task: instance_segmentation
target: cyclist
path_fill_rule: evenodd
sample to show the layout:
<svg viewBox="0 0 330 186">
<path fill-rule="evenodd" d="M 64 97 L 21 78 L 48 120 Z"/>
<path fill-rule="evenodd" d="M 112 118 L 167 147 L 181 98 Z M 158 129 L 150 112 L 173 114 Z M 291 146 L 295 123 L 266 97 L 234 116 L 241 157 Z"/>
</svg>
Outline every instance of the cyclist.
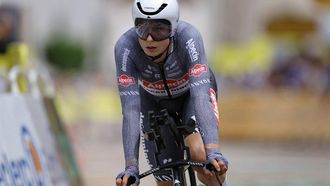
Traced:
<svg viewBox="0 0 330 186">
<path fill-rule="evenodd" d="M 172 113 L 179 114 L 184 124 L 190 119 L 194 119 L 197 124 L 196 131 L 185 138 L 185 143 L 189 146 L 192 160 L 210 162 L 219 171 L 225 173 L 228 168 L 228 162 L 219 150 L 218 127 L 217 88 L 214 76 L 208 66 L 201 35 L 193 26 L 186 22 L 179 20 L 179 6 L 177 0 L 135 0 L 132 11 L 135 27 L 123 34 L 117 42 L 115 48 L 115 57 L 119 91 L 121 99 L 123 118 L 123 141 L 126 166 L 125 170 L 118 175 L 116 179 L 117 186 L 126 185 L 128 178 L 131 176 L 136 178 L 135 186 L 139 184 L 138 176 L 139 172 L 138 155 L 140 139 L 140 131 L 149 130 L 150 126 L 148 118 L 148 111 L 160 112 L 163 108 Z M 164 140 L 167 149 L 159 155 L 161 165 L 178 160 L 177 150 L 172 134 L 165 132 Z M 154 142 L 148 141 L 142 137 L 142 142 L 148 163 L 153 167 L 158 166 L 154 155 L 156 150 Z M 197 175 L 201 182 L 209 186 L 218 185 L 213 173 L 204 168 L 197 170 Z M 153 174 L 159 186 L 172 185 L 171 178 L 171 172 L 165 171 Z"/>
</svg>

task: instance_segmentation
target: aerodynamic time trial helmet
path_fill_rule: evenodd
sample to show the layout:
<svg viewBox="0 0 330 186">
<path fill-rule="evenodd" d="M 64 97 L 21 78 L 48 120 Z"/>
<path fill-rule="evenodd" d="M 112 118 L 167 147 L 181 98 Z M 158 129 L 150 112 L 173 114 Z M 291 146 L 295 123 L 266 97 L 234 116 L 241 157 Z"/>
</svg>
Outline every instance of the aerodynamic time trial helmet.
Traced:
<svg viewBox="0 0 330 186">
<path fill-rule="evenodd" d="M 136 29 L 136 31 L 140 38 L 146 39 L 150 33 L 154 40 L 162 40 L 173 36 L 177 28 L 179 17 L 179 6 L 177 0 L 134 0 L 132 12 L 133 19 Z"/>
</svg>

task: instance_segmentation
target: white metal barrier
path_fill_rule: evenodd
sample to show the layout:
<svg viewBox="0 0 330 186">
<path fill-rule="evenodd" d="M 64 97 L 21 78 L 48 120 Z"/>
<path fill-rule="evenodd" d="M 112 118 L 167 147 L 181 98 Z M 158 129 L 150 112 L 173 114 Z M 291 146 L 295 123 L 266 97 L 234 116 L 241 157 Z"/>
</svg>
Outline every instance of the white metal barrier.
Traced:
<svg viewBox="0 0 330 186">
<path fill-rule="evenodd" d="M 46 155 L 44 145 L 40 142 L 42 142 L 37 133 L 33 120 L 27 107 L 25 97 L 20 95 L 1 94 L 0 97 L 1 108 L 0 106 L 0 154 L 1 152 L 0 161 L 0 185 L 4 185 L 8 186 L 15 185 L 39 185 L 52 186 L 49 169 L 47 165 Z"/>
<path fill-rule="evenodd" d="M 0 94 L 0 180 L 0 186 L 22 185 L 33 186 L 66 186 L 70 185 L 70 179 L 64 167 L 59 148 L 47 114 L 43 100 L 43 95 L 54 96 L 54 89 L 50 80 L 49 76 L 41 74 L 35 70 L 24 71 L 19 66 L 14 66 L 9 73 L 8 77 L 10 84 L 11 93 L 4 93 Z M 28 86 L 29 94 L 22 94 L 17 81 L 18 76 L 24 76 L 27 80 L 26 85 Z M 45 86 L 42 92 L 39 84 L 42 81 Z"/>
</svg>

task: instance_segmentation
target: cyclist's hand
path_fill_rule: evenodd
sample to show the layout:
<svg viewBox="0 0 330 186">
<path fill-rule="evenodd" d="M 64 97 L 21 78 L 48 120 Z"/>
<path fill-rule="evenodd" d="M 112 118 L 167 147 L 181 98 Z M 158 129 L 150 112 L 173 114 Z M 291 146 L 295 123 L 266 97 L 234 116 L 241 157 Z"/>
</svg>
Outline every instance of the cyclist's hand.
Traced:
<svg viewBox="0 0 330 186">
<path fill-rule="evenodd" d="M 206 175 L 213 176 L 215 171 L 216 172 L 220 173 L 220 175 L 223 175 L 228 169 L 228 160 L 216 149 L 207 149 L 207 161 L 204 168 L 204 171 Z"/>
<path fill-rule="evenodd" d="M 127 186 L 131 185 L 134 186 L 138 186 L 140 182 L 139 177 L 139 170 L 136 168 L 127 168 L 125 171 L 120 173 L 116 178 L 116 186 Z"/>
</svg>

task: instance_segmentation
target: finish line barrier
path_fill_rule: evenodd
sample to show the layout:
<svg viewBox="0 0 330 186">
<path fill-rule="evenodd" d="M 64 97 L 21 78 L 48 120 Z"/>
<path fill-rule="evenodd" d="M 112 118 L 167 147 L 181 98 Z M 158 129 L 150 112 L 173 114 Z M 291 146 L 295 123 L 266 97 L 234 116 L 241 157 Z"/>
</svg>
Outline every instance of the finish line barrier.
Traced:
<svg viewBox="0 0 330 186">
<path fill-rule="evenodd" d="M 40 80 L 47 81 L 42 83 L 47 87 L 51 87 L 49 79 L 43 74 L 39 74 L 36 70 L 24 71 L 17 66 L 9 72 L 8 77 L 11 84 L 10 87 L 12 93 L 0 93 L 0 186 L 25 185 L 30 186 L 82 186 L 83 184 L 73 155 L 71 146 L 68 139 L 63 125 L 59 117 L 53 100 L 54 94 L 53 89 L 47 91 L 41 91 L 39 87 Z M 28 92 L 23 94 L 20 88 L 18 77 L 24 77 Z"/>
</svg>

